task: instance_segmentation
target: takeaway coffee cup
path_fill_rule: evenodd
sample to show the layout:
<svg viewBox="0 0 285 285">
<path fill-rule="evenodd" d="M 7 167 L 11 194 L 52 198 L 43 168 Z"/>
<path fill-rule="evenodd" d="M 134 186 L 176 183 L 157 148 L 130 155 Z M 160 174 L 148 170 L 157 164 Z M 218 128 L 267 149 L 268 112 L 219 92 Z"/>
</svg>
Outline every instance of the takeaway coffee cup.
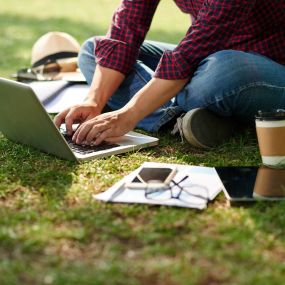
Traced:
<svg viewBox="0 0 285 285">
<path fill-rule="evenodd" d="M 285 110 L 278 109 L 271 112 L 258 111 L 258 115 L 256 117 L 256 127 L 258 142 L 263 164 L 269 167 L 280 168 L 285 168 Z"/>
</svg>

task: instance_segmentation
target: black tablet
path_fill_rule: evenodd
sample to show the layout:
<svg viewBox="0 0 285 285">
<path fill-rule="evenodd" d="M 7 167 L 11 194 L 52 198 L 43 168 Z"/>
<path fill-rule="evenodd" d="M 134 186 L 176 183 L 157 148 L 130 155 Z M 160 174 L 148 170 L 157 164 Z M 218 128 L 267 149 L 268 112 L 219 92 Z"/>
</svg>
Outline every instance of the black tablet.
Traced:
<svg viewBox="0 0 285 285">
<path fill-rule="evenodd" d="M 235 202 L 268 200 L 273 201 L 285 200 L 285 169 L 275 169 L 264 167 L 216 167 L 216 170 L 224 186 L 224 191 L 226 198 L 230 201 Z"/>
</svg>

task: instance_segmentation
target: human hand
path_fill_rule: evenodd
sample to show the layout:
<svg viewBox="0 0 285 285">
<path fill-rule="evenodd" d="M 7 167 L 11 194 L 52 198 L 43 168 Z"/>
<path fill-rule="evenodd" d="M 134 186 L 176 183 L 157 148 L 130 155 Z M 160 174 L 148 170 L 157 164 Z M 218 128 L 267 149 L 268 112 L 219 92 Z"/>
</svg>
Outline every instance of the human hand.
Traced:
<svg viewBox="0 0 285 285">
<path fill-rule="evenodd" d="M 97 145 L 107 138 L 121 136 L 125 134 L 131 130 L 135 127 L 137 122 L 132 114 L 130 110 L 126 110 L 122 108 L 122 109 L 115 111 L 102 114 L 81 124 L 76 131 L 73 136 L 73 141 L 78 144 L 85 144 L 89 145 L 92 144 Z"/>
<path fill-rule="evenodd" d="M 80 123 L 80 124 L 90 119 L 95 117 L 100 114 L 101 114 L 101 110 L 97 105 L 96 103 L 87 101 L 85 103 L 78 105 L 76 105 L 72 107 L 67 109 L 55 116 L 54 121 L 55 125 L 59 128 L 64 122 L 66 125 L 66 129 L 68 134 L 71 135 L 73 132 L 72 125 L 75 123 Z"/>
</svg>

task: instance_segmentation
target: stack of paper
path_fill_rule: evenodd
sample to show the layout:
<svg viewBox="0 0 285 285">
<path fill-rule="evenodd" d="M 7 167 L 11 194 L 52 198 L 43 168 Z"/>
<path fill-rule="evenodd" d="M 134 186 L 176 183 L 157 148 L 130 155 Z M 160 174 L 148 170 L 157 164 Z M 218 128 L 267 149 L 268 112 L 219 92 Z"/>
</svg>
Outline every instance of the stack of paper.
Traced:
<svg viewBox="0 0 285 285">
<path fill-rule="evenodd" d="M 189 179 L 185 180 L 181 186 L 186 187 L 191 190 L 193 188 L 193 192 L 191 193 L 191 201 L 185 201 L 181 199 L 173 198 L 162 200 L 150 199 L 146 197 L 144 189 L 134 189 L 126 188 L 125 184 L 133 180 L 143 167 L 173 167 L 173 164 L 156 163 L 146 162 L 139 168 L 130 174 L 103 193 L 94 196 L 95 199 L 109 202 L 134 203 L 164 205 L 190 208 L 203 209 L 207 207 L 207 203 L 215 198 L 223 188 L 223 184 L 220 180 L 215 168 L 184 165 L 175 165 L 177 169 L 177 172 L 173 179 L 174 181 L 178 182 L 187 175 Z M 200 185 L 199 189 L 207 189 L 207 191 L 201 191 L 197 194 L 197 187 L 191 187 L 193 185 Z M 181 190 L 174 187 L 173 192 Z"/>
<path fill-rule="evenodd" d="M 68 86 L 70 85 L 70 83 L 66 81 L 58 80 L 56 81 L 36 81 L 29 83 L 29 85 L 42 103 L 46 104 L 51 101 L 62 91 Z"/>
<path fill-rule="evenodd" d="M 87 84 L 83 84 L 73 83 L 61 80 L 56 81 L 34 82 L 29 84 L 35 93 L 44 106 L 48 113 L 58 113 L 64 110 L 77 104 L 81 104 L 87 96 L 89 91 L 89 87 Z"/>
<path fill-rule="evenodd" d="M 58 113 L 62 111 L 75 105 L 83 103 L 85 98 L 87 97 L 89 90 L 89 86 L 86 84 L 76 84 L 67 87 L 57 94 L 52 100 L 45 104 L 44 105 L 48 113 Z"/>
</svg>

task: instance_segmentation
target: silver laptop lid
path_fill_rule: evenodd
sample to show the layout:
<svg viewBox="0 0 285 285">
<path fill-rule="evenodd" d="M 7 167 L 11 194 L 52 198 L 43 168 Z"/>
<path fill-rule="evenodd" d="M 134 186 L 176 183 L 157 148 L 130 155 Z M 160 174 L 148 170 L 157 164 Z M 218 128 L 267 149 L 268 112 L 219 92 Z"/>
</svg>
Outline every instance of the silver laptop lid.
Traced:
<svg viewBox="0 0 285 285">
<path fill-rule="evenodd" d="M 47 113 L 30 87 L 24 84 L 6 79 L 0 78 L 0 130 L 5 136 L 14 141 L 35 147 L 45 152 L 53 154 L 64 159 L 76 161 L 77 159 Z"/>
</svg>

